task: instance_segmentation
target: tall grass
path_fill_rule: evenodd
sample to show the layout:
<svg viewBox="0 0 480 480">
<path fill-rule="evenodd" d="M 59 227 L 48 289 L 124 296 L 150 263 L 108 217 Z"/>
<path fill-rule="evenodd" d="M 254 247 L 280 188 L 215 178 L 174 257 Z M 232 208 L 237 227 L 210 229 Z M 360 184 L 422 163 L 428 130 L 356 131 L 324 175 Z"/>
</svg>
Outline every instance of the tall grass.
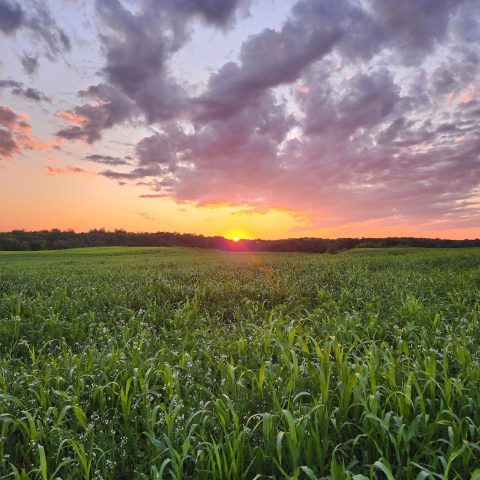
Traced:
<svg viewBox="0 0 480 480">
<path fill-rule="evenodd" d="M 232 254 L 179 249 L 120 249 L 113 248 L 29 254 L 0 254 L 0 478 L 25 479 L 160 479 L 164 478 L 235 479 L 480 479 L 480 251 L 395 249 L 330 256 L 271 254 Z"/>
</svg>

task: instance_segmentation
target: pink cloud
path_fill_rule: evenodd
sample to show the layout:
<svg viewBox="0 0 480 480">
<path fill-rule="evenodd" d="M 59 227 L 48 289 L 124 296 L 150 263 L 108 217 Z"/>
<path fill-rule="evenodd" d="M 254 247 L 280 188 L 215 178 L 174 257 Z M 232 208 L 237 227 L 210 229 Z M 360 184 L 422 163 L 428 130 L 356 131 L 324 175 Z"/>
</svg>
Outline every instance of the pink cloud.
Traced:
<svg viewBox="0 0 480 480">
<path fill-rule="evenodd" d="M 48 176 L 71 175 L 79 174 L 86 175 L 90 175 L 94 173 L 81 168 L 76 166 L 56 167 L 48 165 L 44 167 L 45 172 Z"/>
<path fill-rule="evenodd" d="M 16 154 L 20 154 L 26 150 L 50 150 L 56 146 L 63 144 L 63 140 L 55 139 L 45 142 L 40 140 L 33 134 L 32 129 L 28 121 L 29 119 L 27 115 L 18 113 L 6 106 L 0 106 L 0 158 L 10 158 Z"/>
</svg>

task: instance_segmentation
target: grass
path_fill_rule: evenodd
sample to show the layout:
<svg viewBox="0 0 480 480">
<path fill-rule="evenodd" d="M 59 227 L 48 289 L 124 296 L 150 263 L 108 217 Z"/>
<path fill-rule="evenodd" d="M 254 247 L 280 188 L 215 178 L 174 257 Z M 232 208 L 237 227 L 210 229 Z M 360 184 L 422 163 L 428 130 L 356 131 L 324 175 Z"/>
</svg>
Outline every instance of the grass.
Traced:
<svg viewBox="0 0 480 480">
<path fill-rule="evenodd" d="M 173 248 L 93 248 L 76 250 L 27 253 L 0 253 L 0 478 L 25 479 L 159 479 L 163 478 L 238 479 L 480 479 L 480 249 L 430 250 L 418 249 L 358 250 L 335 256 L 294 254 L 234 254 Z"/>
</svg>

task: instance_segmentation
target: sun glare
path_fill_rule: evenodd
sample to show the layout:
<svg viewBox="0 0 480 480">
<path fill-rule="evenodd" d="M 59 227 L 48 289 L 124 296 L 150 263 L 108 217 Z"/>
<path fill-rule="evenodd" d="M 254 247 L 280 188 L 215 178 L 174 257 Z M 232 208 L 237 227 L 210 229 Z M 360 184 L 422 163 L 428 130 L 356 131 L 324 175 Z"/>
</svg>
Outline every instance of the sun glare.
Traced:
<svg viewBox="0 0 480 480">
<path fill-rule="evenodd" d="M 252 238 L 249 231 L 244 229 L 238 228 L 239 227 L 235 228 L 232 228 L 225 231 L 223 235 L 225 239 L 227 239 L 232 242 L 239 243 L 237 242 L 241 242 L 244 240 Z"/>
</svg>

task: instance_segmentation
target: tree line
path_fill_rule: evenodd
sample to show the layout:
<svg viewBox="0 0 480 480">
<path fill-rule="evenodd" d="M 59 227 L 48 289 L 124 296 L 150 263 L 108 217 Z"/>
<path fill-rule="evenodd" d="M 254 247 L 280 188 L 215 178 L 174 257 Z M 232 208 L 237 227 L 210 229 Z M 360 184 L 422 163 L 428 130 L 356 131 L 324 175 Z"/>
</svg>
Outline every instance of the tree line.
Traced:
<svg viewBox="0 0 480 480">
<path fill-rule="evenodd" d="M 220 236 L 208 236 L 167 232 L 143 233 L 128 232 L 124 230 L 109 231 L 102 229 L 95 229 L 87 232 L 63 231 L 55 229 L 52 230 L 32 231 L 16 230 L 9 232 L 0 233 L 0 250 L 21 251 L 53 250 L 85 247 L 106 246 L 177 246 L 227 250 L 253 251 L 290 252 L 336 253 L 354 248 L 381 248 L 401 246 L 439 248 L 446 247 L 469 247 L 480 246 L 480 239 L 464 240 L 456 240 L 404 237 L 374 238 L 346 238 L 328 239 L 307 237 L 276 240 L 242 240 L 235 242 Z"/>
</svg>

